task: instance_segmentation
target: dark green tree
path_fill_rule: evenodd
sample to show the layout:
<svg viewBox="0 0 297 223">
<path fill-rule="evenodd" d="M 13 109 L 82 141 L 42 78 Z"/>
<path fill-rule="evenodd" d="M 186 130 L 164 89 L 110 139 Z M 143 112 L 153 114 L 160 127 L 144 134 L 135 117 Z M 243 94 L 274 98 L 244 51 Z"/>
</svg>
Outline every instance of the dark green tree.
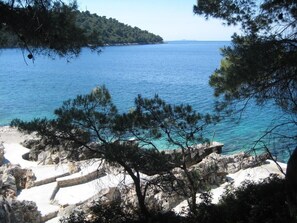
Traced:
<svg viewBox="0 0 297 223">
<path fill-rule="evenodd" d="M 162 43 L 163 41 L 162 37 L 153 34 L 148 32 L 149 31 L 144 31 L 136 27 L 132 27 L 128 25 L 121 23 L 115 19 L 110 18 L 108 19 L 104 16 L 99 16 L 95 14 L 92 14 L 88 11 L 84 12 L 77 12 L 77 26 L 84 30 L 90 44 L 96 44 L 98 43 L 114 45 L 117 44 L 145 44 Z"/>
<path fill-rule="evenodd" d="M 254 222 L 261 223 L 265 223 L 269 222 L 274 223 L 285 223 L 290 222 L 290 214 L 287 206 L 285 189 L 286 187 L 285 180 L 273 176 L 257 183 L 253 182 L 244 182 L 239 188 L 228 188 L 226 193 L 222 197 L 218 204 L 211 204 L 210 194 L 201 194 L 202 201 L 198 206 L 197 215 L 189 216 L 189 220 L 186 222 L 213 223 L 250 223 Z"/>
<path fill-rule="evenodd" d="M 110 162 L 119 165 L 124 168 L 126 172 L 130 175 L 134 183 L 138 199 L 139 207 L 141 213 L 145 218 L 150 214 L 145 204 L 145 195 L 142 190 L 141 185 L 141 179 L 139 167 L 141 164 L 147 162 L 144 157 L 146 151 L 140 150 L 138 146 L 128 142 L 123 136 L 122 132 L 117 132 L 113 131 L 115 121 L 118 117 L 118 112 L 111 100 L 111 97 L 106 87 L 94 89 L 89 95 L 79 95 L 76 99 L 65 101 L 61 107 L 55 110 L 56 119 L 49 120 L 47 119 L 36 119 L 30 122 L 23 122 L 19 120 L 12 121 L 12 125 L 17 127 L 21 130 L 29 132 L 36 131 L 43 141 L 45 140 L 52 145 L 58 145 L 65 142 L 69 142 L 74 144 L 69 149 L 74 153 L 79 153 L 78 147 L 82 146 L 88 149 L 92 152 L 93 157 L 98 157 L 103 158 Z"/>
<path fill-rule="evenodd" d="M 37 132 L 41 139 L 52 145 L 59 145 L 66 142 L 72 146 L 63 147 L 69 149 L 74 153 L 80 153 L 79 148 L 86 148 L 92 153 L 92 157 L 98 157 L 103 158 L 109 162 L 122 167 L 129 175 L 132 178 L 138 201 L 140 216 L 146 219 L 150 218 L 151 214 L 147 206 L 145 199 L 150 186 L 157 186 L 160 188 L 169 187 L 175 179 L 177 186 L 173 189 L 178 188 L 189 200 L 190 209 L 194 210 L 196 206 L 196 194 L 200 188 L 199 179 L 194 173 L 189 171 L 189 165 L 194 163 L 191 156 L 192 145 L 203 141 L 202 133 L 205 126 L 210 123 L 212 117 L 202 115 L 192 110 L 191 106 L 179 105 L 181 106 L 173 106 L 160 99 L 157 95 L 154 99 L 144 99 L 139 96 L 135 101 L 135 109 L 126 114 L 119 114 L 114 104 L 112 103 L 110 94 L 105 87 L 94 89 L 89 95 L 79 96 L 75 99 L 66 101 L 59 109 L 55 110 L 56 118 L 51 120 L 45 119 L 36 119 L 30 122 L 24 122 L 20 120 L 13 120 L 11 124 L 26 132 Z M 155 140 L 162 138 L 166 139 L 171 147 L 173 145 L 181 149 L 181 153 L 179 153 L 175 156 L 167 155 L 159 150 Z M 185 181 L 174 178 L 170 171 L 176 167 L 181 168 L 185 176 Z M 149 180 L 142 178 L 141 173 L 152 175 L 158 174 L 160 176 Z M 132 137 L 137 141 L 131 141 Z"/>
<path fill-rule="evenodd" d="M 29 59 L 34 59 L 34 54 L 43 52 L 44 54 L 55 55 L 57 54 L 61 56 L 70 55 L 68 56 L 78 55 L 82 46 L 87 46 L 87 40 L 82 29 L 78 28 L 75 23 L 77 6 L 76 1 L 74 1 L 68 5 L 58 0 L 2 0 L 0 3 L 0 30 L 6 34 L 6 36 L 1 36 L 0 44 L 4 46 L 10 42 L 14 42 L 13 38 L 17 40 L 19 45 L 13 47 L 19 47 L 27 50 Z"/>
<path fill-rule="evenodd" d="M 242 101 L 248 102 L 251 99 L 255 99 L 259 105 L 272 101 L 287 114 L 292 115 L 295 119 L 297 112 L 297 46 L 297 5 L 296 1 L 284 0 L 266 0 L 261 3 L 257 1 L 216 1 L 218 0 L 210 1 L 199 0 L 194 8 L 194 12 L 207 18 L 211 17 L 218 18 L 225 20 L 228 25 L 241 25 L 242 35 L 234 34 L 232 38 L 232 46 L 222 49 L 223 58 L 220 68 L 216 70 L 210 79 L 210 85 L 214 88 L 216 96 L 223 96 L 220 105 L 230 105 L 235 102 Z M 296 133 L 292 136 L 296 139 Z"/>
<path fill-rule="evenodd" d="M 132 27 L 119 22 L 115 19 L 108 19 L 89 12 L 79 12 L 77 8 L 77 2 L 74 0 L 69 5 L 60 0 L 1 0 L 0 5 L 0 47 L 17 47 L 25 49 L 28 53 L 28 58 L 33 59 L 34 54 L 43 53 L 52 56 L 56 55 L 63 56 L 77 56 L 82 47 L 87 47 L 96 48 L 105 44 L 120 44 L 135 43 L 139 44 L 160 43 L 164 40 L 161 37 L 140 29 L 136 27 Z"/>
<path fill-rule="evenodd" d="M 296 145 L 297 137 L 297 37 L 297 2 L 294 0 L 266 0 L 262 1 L 250 0 L 227 0 L 223 1 L 215 0 L 210 1 L 202 0 L 198 0 L 194 8 L 194 12 L 207 18 L 212 17 L 222 19 L 229 25 L 237 25 L 241 26 L 242 34 L 234 34 L 232 38 L 232 46 L 222 49 L 223 58 L 220 68 L 216 70 L 210 79 L 210 85 L 215 89 L 215 95 L 219 97 L 218 109 L 234 109 L 233 104 L 238 106 L 238 102 L 242 102 L 243 108 L 247 106 L 249 101 L 254 101 L 259 105 L 263 105 L 266 103 L 273 103 L 284 112 L 288 119 L 270 130 L 266 134 L 276 134 L 273 136 L 279 136 Z M 288 181 L 292 180 L 296 182 L 296 169 L 294 174 L 287 177 Z M 292 213 L 295 217 L 297 222 L 297 213 Z M 284 126 L 288 127 L 284 130 Z"/>
<path fill-rule="evenodd" d="M 205 130 L 208 125 L 215 121 L 215 116 L 201 114 L 192 109 L 191 105 L 172 105 L 167 103 L 157 95 L 151 99 L 142 98 L 140 95 L 135 100 L 135 110 L 125 116 L 122 122 L 128 132 L 145 146 L 150 146 L 158 151 L 159 147 L 155 143 L 157 139 L 162 139 L 166 140 L 169 148 L 178 148 L 179 152 L 173 155 L 173 159 L 169 160 L 173 163 L 173 166 L 180 169 L 184 176 L 182 179 L 178 179 L 172 175 L 169 178 L 170 183 L 175 182 L 175 186 L 173 186 L 173 190 L 184 196 L 188 201 L 190 211 L 195 213 L 197 205 L 196 195 L 202 188 L 201 180 L 198 173 L 190 169 L 190 166 L 201 161 L 194 158 L 193 153 L 193 145 L 196 145 L 200 143 L 208 143 L 208 140 L 204 136 Z"/>
</svg>

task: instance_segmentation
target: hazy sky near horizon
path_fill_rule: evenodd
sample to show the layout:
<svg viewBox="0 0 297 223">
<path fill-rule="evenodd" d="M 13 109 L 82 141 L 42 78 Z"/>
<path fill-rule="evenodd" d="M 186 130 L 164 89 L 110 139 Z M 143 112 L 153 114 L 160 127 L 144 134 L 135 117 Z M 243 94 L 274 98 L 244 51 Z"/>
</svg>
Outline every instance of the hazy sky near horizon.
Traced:
<svg viewBox="0 0 297 223">
<path fill-rule="evenodd" d="M 214 19 L 206 20 L 202 17 L 197 15 L 194 15 L 193 10 L 196 0 L 121 0 L 78 0 L 79 9 L 83 11 L 87 10 L 98 15 L 114 18 L 121 22 L 134 27 L 135 26 L 153 33 L 162 36 L 164 40 L 207 40 L 211 41 L 218 40 L 231 40 L 231 37 L 234 32 L 239 32 L 239 27 L 230 27 L 222 25 L 222 21 Z"/>
</svg>

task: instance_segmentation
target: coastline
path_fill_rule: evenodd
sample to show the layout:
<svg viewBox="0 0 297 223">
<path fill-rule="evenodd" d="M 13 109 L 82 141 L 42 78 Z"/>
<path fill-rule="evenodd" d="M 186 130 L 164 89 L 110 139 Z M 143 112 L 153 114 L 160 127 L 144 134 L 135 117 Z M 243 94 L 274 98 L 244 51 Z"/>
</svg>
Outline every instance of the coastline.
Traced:
<svg viewBox="0 0 297 223">
<path fill-rule="evenodd" d="M 7 125 L 3 125 L 5 126 L 0 126 L 0 144 L 17 144 L 21 146 L 21 143 L 26 140 L 30 140 L 35 138 L 37 137 L 32 134 L 31 135 L 20 132 L 17 128 L 11 127 Z M 223 144 L 217 142 L 213 142 L 213 144 L 211 144 L 211 147 L 218 147 L 221 149 L 222 146 L 223 148 Z M 277 162 L 282 168 L 286 168 L 287 164 L 282 162 Z M 169 154 L 173 152 L 175 150 L 164 150 Z M 216 151 L 220 153 L 222 152 L 220 151 Z M 273 162 L 272 160 L 269 161 Z"/>
<path fill-rule="evenodd" d="M 103 44 L 103 47 L 116 46 L 133 46 L 137 45 L 135 46 L 140 45 L 154 45 L 161 44 L 165 44 L 168 42 L 163 41 L 161 42 L 149 42 L 145 43 L 147 42 L 140 43 L 142 42 L 136 43 L 107 43 Z M 100 47 L 99 45 L 98 47 Z"/>
<path fill-rule="evenodd" d="M 62 215 L 65 207 L 81 204 L 95 197 L 99 194 L 105 193 L 113 188 L 121 187 L 124 178 L 124 185 L 131 185 L 132 182 L 127 175 L 120 173 L 105 173 L 100 177 L 93 178 L 85 183 L 85 178 L 90 176 L 98 167 L 102 161 L 92 161 L 92 164 L 85 162 L 84 164 L 80 163 L 82 169 L 75 173 L 70 173 L 68 164 L 41 165 L 36 162 L 23 159 L 23 155 L 30 151 L 19 143 L 27 139 L 33 139 L 34 136 L 21 133 L 15 128 L 4 126 L 0 128 L 0 142 L 4 147 L 4 151 L 5 163 L 19 164 L 23 168 L 27 168 L 31 169 L 37 178 L 37 181 L 44 182 L 54 177 L 55 180 L 51 183 L 40 183 L 41 185 L 21 190 L 15 199 L 22 201 L 26 200 L 35 202 L 44 219 L 48 222 L 58 222 Z M 242 182 L 248 180 L 257 182 L 268 177 L 271 174 L 276 174 L 283 177 L 276 165 L 273 161 L 267 160 L 264 164 L 254 167 L 240 170 L 236 172 L 227 175 L 228 181 L 211 188 L 210 192 L 213 194 L 213 202 L 217 204 L 230 182 L 236 187 L 240 186 Z M 171 209 L 180 215 L 187 206 L 187 201 L 181 201 Z M 70 184 L 66 187 L 62 187 L 56 192 L 58 184 Z M 279 163 L 285 172 L 286 167 L 285 163 Z M 55 197 L 54 202 L 48 198 L 53 196 Z M 200 194 L 197 194 L 197 200 L 200 201 Z M 146 178 L 145 174 L 143 177 Z"/>
</svg>

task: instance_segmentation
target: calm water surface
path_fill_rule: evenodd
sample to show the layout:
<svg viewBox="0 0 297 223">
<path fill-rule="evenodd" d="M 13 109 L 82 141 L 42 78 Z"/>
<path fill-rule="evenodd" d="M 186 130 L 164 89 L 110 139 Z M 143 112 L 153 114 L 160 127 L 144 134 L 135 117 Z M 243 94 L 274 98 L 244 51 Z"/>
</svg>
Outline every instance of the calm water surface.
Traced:
<svg viewBox="0 0 297 223">
<path fill-rule="evenodd" d="M 33 64 L 30 60 L 26 65 L 21 51 L 16 49 L 2 50 L 0 56 L 0 125 L 8 125 L 12 119 L 17 118 L 29 120 L 35 117 L 51 117 L 53 110 L 61 105 L 63 101 L 74 97 L 78 94 L 88 94 L 95 86 L 106 85 L 112 95 L 114 102 L 122 112 L 128 111 L 133 105 L 134 98 L 139 94 L 146 97 L 152 97 L 156 94 L 170 103 L 184 103 L 191 104 L 198 112 L 211 112 L 214 104 L 213 90 L 208 86 L 208 79 L 215 69 L 219 67 L 221 57 L 219 49 L 230 44 L 229 42 L 170 42 L 166 44 L 154 45 L 124 46 L 106 47 L 99 55 L 84 49 L 80 57 L 69 62 L 64 59 L 57 58 L 53 60 L 39 55 Z M 239 124 L 226 120 L 220 124 L 213 127 L 210 132 L 215 132 L 215 140 L 225 143 L 224 152 L 228 153 L 250 148 L 255 140 L 271 125 L 271 121 L 279 116 L 280 112 L 272 106 L 261 108 L 250 105 L 244 114 Z M 278 149 L 275 154 L 285 161 L 288 155 L 280 153 Z"/>
</svg>

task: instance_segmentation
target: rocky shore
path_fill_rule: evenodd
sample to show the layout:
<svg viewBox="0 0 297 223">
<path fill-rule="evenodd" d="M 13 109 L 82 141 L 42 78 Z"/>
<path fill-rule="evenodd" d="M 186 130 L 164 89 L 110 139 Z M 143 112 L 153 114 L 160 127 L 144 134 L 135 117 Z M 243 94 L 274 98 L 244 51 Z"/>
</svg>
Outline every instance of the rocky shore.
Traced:
<svg viewBox="0 0 297 223">
<path fill-rule="evenodd" d="M 75 209 L 86 210 L 97 200 L 109 201 L 120 197 L 124 202 L 136 203 L 136 198 L 131 178 L 121 169 L 111 166 L 103 160 L 97 159 L 75 162 L 71 162 L 63 157 L 67 154 L 60 154 L 58 149 L 51 152 L 35 153 L 22 145 L 28 146 L 35 136 L 22 134 L 15 129 L 8 127 L 0 127 L 0 222 L 29 222 L 59 222 L 59 218 L 69 215 Z M 239 186 L 243 181 L 248 180 L 258 181 L 268 177 L 273 173 L 283 177 L 279 169 L 265 154 L 257 157 L 251 156 L 243 152 L 238 154 L 228 156 L 220 154 L 222 145 L 214 142 L 211 146 L 194 148 L 190 155 L 195 157 L 196 163 L 191 163 L 189 170 L 198 172 L 202 182 L 210 188 L 213 195 L 213 202 L 217 203 L 228 185 Z M 148 192 L 147 202 L 153 205 L 157 204 L 165 210 L 173 210 L 178 213 L 187 207 L 187 203 L 182 196 L 174 195 L 159 190 L 155 188 Z M 177 178 L 182 176 L 180 169 L 176 168 L 172 171 Z M 142 180 L 151 179 L 158 176 L 148 176 L 143 173 Z M 286 164 L 279 164 L 285 170 Z M 173 152 L 167 152 L 169 156 Z M 25 144 L 21 145 L 25 140 Z"/>
</svg>

